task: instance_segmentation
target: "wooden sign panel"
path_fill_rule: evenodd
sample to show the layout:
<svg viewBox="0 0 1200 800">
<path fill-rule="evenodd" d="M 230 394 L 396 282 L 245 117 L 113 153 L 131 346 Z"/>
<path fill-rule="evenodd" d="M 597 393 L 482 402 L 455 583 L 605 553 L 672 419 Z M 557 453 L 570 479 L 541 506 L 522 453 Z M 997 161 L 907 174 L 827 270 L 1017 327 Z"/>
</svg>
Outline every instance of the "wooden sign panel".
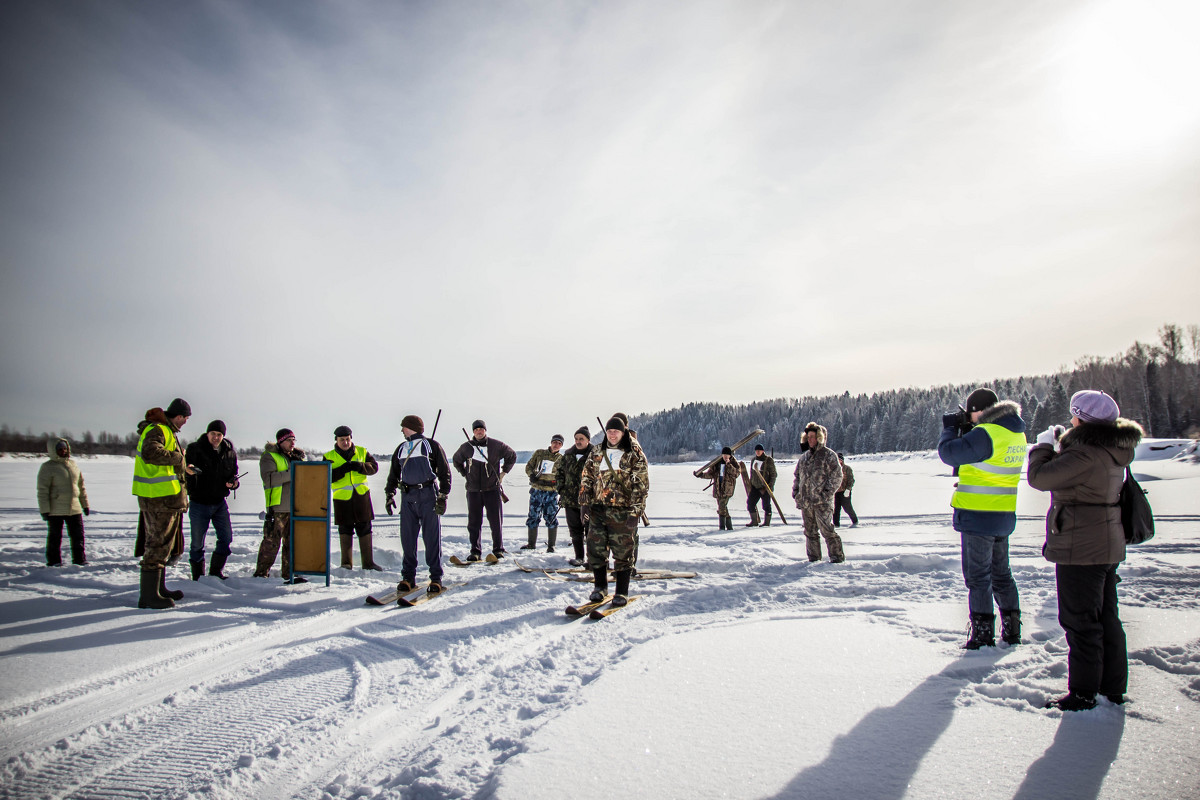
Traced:
<svg viewBox="0 0 1200 800">
<path fill-rule="evenodd" d="M 331 470 L 329 462 L 293 462 L 292 467 L 292 527 L 293 573 L 324 574 L 329 585 L 329 566 L 328 559 L 330 539 Z"/>
</svg>

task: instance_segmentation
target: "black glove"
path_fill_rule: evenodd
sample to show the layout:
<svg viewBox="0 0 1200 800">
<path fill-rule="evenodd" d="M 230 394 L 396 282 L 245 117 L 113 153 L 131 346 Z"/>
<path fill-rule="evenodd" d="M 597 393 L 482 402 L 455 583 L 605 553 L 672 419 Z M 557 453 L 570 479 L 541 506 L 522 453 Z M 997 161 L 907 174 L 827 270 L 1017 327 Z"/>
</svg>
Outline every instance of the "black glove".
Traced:
<svg viewBox="0 0 1200 800">
<path fill-rule="evenodd" d="M 959 416 L 957 412 L 953 413 L 945 414 L 942 417 L 942 421 L 943 429 L 950 428 L 958 428 Z"/>
<path fill-rule="evenodd" d="M 47 513 L 42 513 L 41 515 L 44 521 L 49 521 L 50 515 Z"/>
<path fill-rule="evenodd" d="M 331 470 L 331 477 L 334 482 L 338 481 L 344 478 L 350 467 L 349 463 L 336 467 Z"/>
<path fill-rule="evenodd" d="M 435 500 L 434 509 L 436 514 L 440 516 L 446 512 L 448 498 L 446 494 L 439 494 Z"/>
<path fill-rule="evenodd" d="M 90 516 L 90 508 L 86 507 L 83 510 L 83 514 L 86 516 Z"/>
<path fill-rule="evenodd" d="M 386 512 L 389 516 L 393 515 L 396 505 L 394 492 L 388 492 L 386 495 L 385 508 Z"/>
<path fill-rule="evenodd" d="M 351 461 L 346 465 L 349 470 L 357 473 L 364 474 L 365 472 L 365 463 L 363 462 Z"/>
</svg>

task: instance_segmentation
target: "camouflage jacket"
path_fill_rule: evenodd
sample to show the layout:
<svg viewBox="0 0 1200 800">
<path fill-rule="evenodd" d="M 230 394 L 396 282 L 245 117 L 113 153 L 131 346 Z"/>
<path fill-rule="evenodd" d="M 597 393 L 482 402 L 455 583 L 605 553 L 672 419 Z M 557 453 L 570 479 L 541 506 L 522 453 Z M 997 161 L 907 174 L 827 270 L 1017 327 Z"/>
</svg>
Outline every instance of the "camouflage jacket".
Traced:
<svg viewBox="0 0 1200 800">
<path fill-rule="evenodd" d="M 842 463 L 842 473 L 843 475 L 841 484 L 838 490 L 839 493 L 843 492 L 852 491 L 854 484 L 854 476 L 852 468 L 848 464 Z"/>
<path fill-rule="evenodd" d="M 792 495 L 799 508 L 831 504 L 842 480 L 842 470 L 836 452 L 826 446 L 827 433 L 825 428 L 819 427 L 817 445 L 801 454 L 795 467 Z"/>
<path fill-rule="evenodd" d="M 722 458 L 702 473 L 698 477 L 711 479 L 713 483 L 712 494 L 714 498 L 731 497 L 735 494 L 741 465 L 735 458 L 731 457 L 730 461 L 727 465 Z"/>
<path fill-rule="evenodd" d="M 579 508 L 579 493 L 583 469 L 594 449 L 591 445 L 582 450 L 573 445 L 560 452 L 559 457 L 555 464 L 555 480 L 556 488 L 560 495 L 560 501 L 563 506 L 573 508 Z"/>
<path fill-rule="evenodd" d="M 777 469 L 773 457 L 764 455 L 745 462 L 751 478 L 751 487 L 763 489 L 764 483 L 773 490 L 778 476 Z"/>
<path fill-rule="evenodd" d="M 645 510 L 649 487 L 648 464 L 641 449 L 632 447 L 628 450 L 597 446 L 592 448 L 593 452 L 585 461 L 578 498 L 581 506 L 594 504 L 627 509 L 631 516 L 640 516 Z M 608 468 L 611 460 L 612 469 Z"/>
<path fill-rule="evenodd" d="M 555 473 L 556 462 L 560 460 L 562 453 L 554 453 L 548 448 L 535 450 L 525 467 L 525 473 L 529 479 L 531 488 L 544 491 L 556 491 Z"/>
</svg>

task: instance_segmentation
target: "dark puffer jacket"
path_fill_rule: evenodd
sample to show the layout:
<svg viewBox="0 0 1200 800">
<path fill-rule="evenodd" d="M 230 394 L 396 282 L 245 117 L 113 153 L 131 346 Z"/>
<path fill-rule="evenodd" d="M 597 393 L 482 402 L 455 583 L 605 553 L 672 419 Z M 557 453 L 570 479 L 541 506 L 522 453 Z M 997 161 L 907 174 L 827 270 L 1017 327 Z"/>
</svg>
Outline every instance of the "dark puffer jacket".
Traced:
<svg viewBox="0 0 1200 800">
<path fill-rule="evenodd" d="M 227 483 L 237 483 L 238 465 L 236 450 L 229 439 L 222 439 L 218 448 L 213 448 L 206 436 L 188 444 L 185 453 L 186 463 L 200 469 L 198 473 L 186 476 L 186 483 L 191 501 L 206 505 L 217 505 L 227 498 L 231 490 Z"/>
<path fill-rule="evenodd" d="M 1125 541 L 1118 500 L 1126 468 L 1133 460 L 1136 447 L 1143 435 L 1142 428 L 1135 422 L 1120 417 L 1115 424 L 1084 423 L 1067 431 L 1059 441 L 1060 453 L 1048 445 L 1038 445 L 1030 451 L 1028 458 L 1028 484 L 1036 489 L 1052 492 L 1052 502 L 1046 521 L 1047 538 L 1043 551 L 1044 557 L 1051 562 L 1072 565 L 1115 564 L 1126 560 Z"/>
</svg>

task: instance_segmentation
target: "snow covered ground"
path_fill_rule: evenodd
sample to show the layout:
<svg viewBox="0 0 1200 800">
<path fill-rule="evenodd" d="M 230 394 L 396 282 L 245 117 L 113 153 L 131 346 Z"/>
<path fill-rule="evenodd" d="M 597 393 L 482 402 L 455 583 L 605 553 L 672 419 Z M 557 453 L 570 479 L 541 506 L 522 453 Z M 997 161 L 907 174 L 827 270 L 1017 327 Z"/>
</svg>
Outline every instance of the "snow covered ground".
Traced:
<svg viewBox="0 0 1200 800">
<path fill-rule="evenodd" d="M 467 584 L 414 609 L 366 607 L 362 598 L 398 580 L 398 519 L 384 516 L 376 523 L 376 557 L 388 573 L 336 572 L 333 583 L 296 586 L 250 578 L 259 539 L 261 492 L 249 488 L 234 499 L 235 538 L 230 580 L 183 581 L 186 564 L 173 569 L 168 583 L 188 595 L 173 611 L 139 611 L 132 547 L 137 509 L 129 492 L 131 461 L 116 457 L 81 461 L 95 513 L 86 520 L 89 566 L 46 569 L 34 490 L 38 460 L 0 457 L 0 798 L 444 798 L 1186 798 L 1200 795 L 1200 466 L 1180 443 L 1166 443 L 1135 461 L 1158 517 L 1157 539 L 1131 552 L 1119 587 L 1131 658 L 1131 703 L 1074 715 L 1041 709 L 1043 701 L 1065 690 L 1065 640 L 1057 624 L 1053 569 L 1039 555 L 1046 498 L 1022 485 L 1021 518 L 1011 546 L 1023 602 L 1026 644 L 968 653 L 960 649 L 967 617 L 956 536 L 948 526 L 949 471 L 930 453 L 855 457 L 858 528 L 843 529 L 848 562 L 808 564 L 791 503 L 783 508 L 793 525 L 750 529 L 717 530 L 714 503 L 687 465 L 655 466 L 640 565 L 700 572 L 698 579 L 636 583 L 640 601 L 601 622 L 570 620 L 561 611 L 587 588 L 502 566 L 447 569 L 447 578 Z M 458 485 L 445 521 L 447 553 L 465 553 L 465 503 Z M 525 487 L 513 476 L 506 530 L 512 551 L 524 540 Z M 529 563 L 564 566 L 569 543 L 555 555 L 530 555 Z M 781 465 L 780 489 L 790 486 L 791 463 Z"/>
</svg>

